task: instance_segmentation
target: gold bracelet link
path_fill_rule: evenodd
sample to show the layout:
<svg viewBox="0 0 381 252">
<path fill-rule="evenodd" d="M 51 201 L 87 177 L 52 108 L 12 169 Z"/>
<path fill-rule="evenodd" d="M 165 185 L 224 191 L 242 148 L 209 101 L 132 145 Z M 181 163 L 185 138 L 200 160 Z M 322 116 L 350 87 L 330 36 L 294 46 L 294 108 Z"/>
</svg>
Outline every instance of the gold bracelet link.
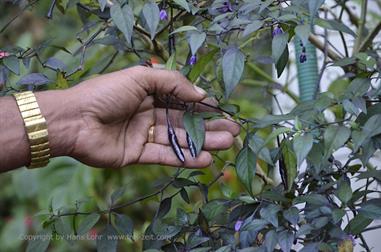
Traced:
<svg viewBox="0 0 381 252">
<path fill-rule="evenodd" d="M 29 142 L 30 146 L 31 156 L 31 162 L 28 168 L 37 168 L 45 166 L 48 164 L 50 156 L 50 151 L 47 126 L 45 118 L 42 115 L 38 105 L 37 100 L 34 94 L 30 91 L 25 92 L 12 94 L 15 98 L 22 117 L 24 122 L 25 128 Z"/>
</svg>

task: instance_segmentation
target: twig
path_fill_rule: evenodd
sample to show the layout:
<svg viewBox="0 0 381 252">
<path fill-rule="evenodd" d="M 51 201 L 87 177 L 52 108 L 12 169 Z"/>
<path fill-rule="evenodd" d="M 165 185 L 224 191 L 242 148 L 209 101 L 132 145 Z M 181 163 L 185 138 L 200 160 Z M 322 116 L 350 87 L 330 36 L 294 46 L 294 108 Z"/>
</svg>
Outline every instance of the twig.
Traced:
<svg viewBox="0 0 381 252">
<path fill-rule="evenodd" d="M 362 52 L 366 50 L 371 44 L 373 40 L 378 34 L 381 30 L 381 22 L 379 22 L 376 27 L 372 30 L 364 40 L 364 41 L 361 45 L 359 49 L 359 52 Z"/>
<path fill-rule="evenodd" d="M 361 16 L 359 25 L 357 37 L 353 50 L 353 55 L 359 52 L 360 46 L 361 46 L 361 42 L 363 39 L 363 35 L 365 28 L 366 18 L 367 14 L 368 0 L 362 0 L 361 12 Z"/>
<path fill-rule="evenodd" d="M 324 52 L 325 48 L 323 43 L 314 35 L 310 35 L 309 37 L 309 41 L 314 45 L 320 50 L 323 52 Z M 328 47 L 327 52 L 328 57 L 335 61 L 337 61 L 341 59 L 341 57 L 335 52 L 329 48 Z"/>
<path fill-rule="evenodd" d="M 51 19 L 53 17 L 53 13 L 57 0 L 52 0 L 51 4 L 50 6 L 46 17 L 49 19 Z"/>
</svg>

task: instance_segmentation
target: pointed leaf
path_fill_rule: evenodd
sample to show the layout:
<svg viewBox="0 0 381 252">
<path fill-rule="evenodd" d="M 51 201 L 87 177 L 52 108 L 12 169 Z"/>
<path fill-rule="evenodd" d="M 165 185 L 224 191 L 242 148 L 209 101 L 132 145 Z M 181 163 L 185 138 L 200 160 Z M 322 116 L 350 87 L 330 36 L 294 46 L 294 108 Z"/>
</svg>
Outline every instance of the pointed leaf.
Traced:
<svg viewBox="0 0 381 252">
<path fill-rule="evenodd" d="M 189 44 L 191 51 L 192 55 L 195 55 L 204 42 L 206 38 L 206 33 L 204 32 L 194 31 L 191 31 L 187 32 L 187 40 Z"/>
<path fill-rule="evenodd" d="M 190 136 L 192 140 L 196 147 L 197 155 L 200 153 L 204 143 L 205 137 L 205 127 L 203 118 L 199 115 L 190 113 L 191 112 L 186 112 L 183 117 L 184 127 L 186 131 Z"/>
<path fill-rule="evenodd" d="M 132 10 L 128 4 L 124 4 L 123 9 L 117 1 L 115 1 L 110 10 L 110 14 L 112 19 L 114 23 L 117 27 L 123 34 L 125 37 L 128 44 L 131 44 L 131 40 L 133 32 L 134 20 L 134 15 Z"/>
<path fill-rule="evenodd" d="M 252 193 L 252 188 L 251 184 L 253 179 L 255 175 L 256 167 L 256 156 L 254 152 L 248 147 L 243 147 L 237 156 L 236 161 L 236 167 L 235 165 L 237 175 L 241 182 L 250 193 Z"/>
<path fill-rule="evenodd" d="M 20 74 L 20 64 L 19 59 L 15 56 L 10 56 L 3 59 L 3 64 L 11 71 L 15 74 L 18 75 Z"/>
<path fill-rule="evenodd" d="M 46 76 L 40 73 L 32 73 L 22 77 L 17 83 L 17 85 L 34 85 L 36 86 L 48 84 L 50 81 Z"/>
<path fill-rule="evenodd" d="M 131 218 L 125 215 L 115 213 L 115 226 L 118 231 L 124 235 L 131 237 L 133 236 L 133 222 Z"/>
<path fill-rule="evenodd" d="M 98 221 L 100 219 L 100 215 L 96 213 L 92 213 L 84 218 L 80 223 L 77 230 L 78 235 L 83 235 L 87 233 Z"/>
<path fill-rule="evenodd" d="M 237 48 L 234 47 L 227 50 L 224 55 L 222 61 L 223 78 L 225 86 L 225 97 L 229 97 L 239 82 L 243 73 L 245 61 L 245 57 L 243 53 Z"/>
<path fill-rule="evenodd" d="M 305 159 L 312 148 L 313 144 L 313 135 L 311 134 L 305 134 L 301 136 L 295 136 L 293 140 L 293 148 L 297 157 L 297 165 L 300 166 L 304 159 Z"/>
<path fill-rule="evenodd" d="M 156 31 L 160 21 L 160 10 L 157 4 L 153 2 L 149 2 L 144 5 L 144 6 L 141 14 L 150 33 L 151 37 L 152 41 L 153 40 L 156 34 Z"/>
<path fill-rule="evenodd" d="M 288 42 L 289 34 L 287 33 L 281 33 L 283 34 L 276 35 L 272 40 L 272 58 L 273 58 L 275 63 L 277 63 L 283 54 L 287 46 Z"/>
</svg>

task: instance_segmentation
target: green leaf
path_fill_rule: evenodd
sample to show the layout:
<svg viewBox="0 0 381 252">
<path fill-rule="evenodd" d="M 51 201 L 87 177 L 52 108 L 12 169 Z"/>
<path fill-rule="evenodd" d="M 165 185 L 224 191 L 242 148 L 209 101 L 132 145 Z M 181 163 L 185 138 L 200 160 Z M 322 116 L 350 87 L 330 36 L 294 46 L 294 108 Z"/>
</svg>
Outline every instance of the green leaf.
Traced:
<svg viewBox="0 0 381 252">
<path fill-rule="evenodd" d="M 363 214 L 358 214 L 352 219 L 350 221 L 345 228 L 345 232 L 355 235 L 360 234 L 367 226 L 371 224 L 373 220 L 369 218 Z"/>
<path fill-rule="evenodd" d="M 11 71 L 15 74 L 18 75 L 20 74 L 20 64 L 19 59 L 15 56 L 10 56 L 3 59 L 3 64 Z"/>
<path fill-rule="evenodd" d="M 252 189 L 251 184 L 253 179 L 255 175 L 256 167 L 256 156 L 254 152 L 248 147 L 243 147 L 237 156 L 235 169 L 238 177 L 241 182 L 250 193 L 252 193 Z"/>
<path fill-rule="evenodd" d="M 187 192 L 186 189 L 182 188 L 180 191 L 180 195 L 183 200 L 187 203 L 190 204 L 190 200 Z"/>
<path fill-rule="evenodd" d="M 291 250 L 292 245 L 294 241 L 294 236 L 293 232 L 289 231 L 283 231 L 279 233 L 278 234 L 278 242 L 280 247 L 283 252 L 290 252 Z"/>
<path fill-rule="evenodd" d="M 277 72 L 277 77 L 279 78 L 282 74 L 284 70 L 288 63 L 289 59 L 289 52 L 288 47 L 286 47 L 278 61 L 277 61 L 275 65 Z"/>
<path fill-rule="evenodd" d="M 176 53 L 173 53 L 170 57 L 166 63 L 166 67 L 164 67 L 168 70 L 176 70 L 176 64 L 177 66 L 176 57 Z"/>
<path fill-rule="evenodd" d="M 126 187 L 123 186 L 117 189 L 112 193 L 110 198 L 111 200 L 111 205 L 112 205 L 118 201 L 124 194 L 126 190 Z"/>
<path fill-rule="evenodd" d="M 312 148 L 313 144 L 313 135 L 311 134 L 305 134 L 303 135 L 295 136 L 293 140 L 293 148 L 295 152 L 297 159 L 297 165 L 300 166 L 304 159 L 305 159 Z"/>
<path fill-rule="evenodd" d="M 287 190 L 290 191 L 293 185 L 294 181 L 297 176 L 297 163 L 296 156 L 291 147 L 291 143 L 288 141 L 284 140 L 281 144 L 281 150 L 283 159 L 286 167 L 287 181 L 287 186 L 288 186 Z"/>
<path fill-rule="evenodd" d="M 344 145 L 347 141 L 351 134 L 351 131 L 347 128 L 343 126 L 330 125 L 325 131 L 324 134 L 325 157 L 326 158 L 328 158 L 332 153 L 334 151 L 338 149 Z"/>
<path fill-rule="evenodd" d="M 149 2 L 144 5 L 142 10 L 141 15 L 149 32 L 150 32 L 151 38 L 151 40 L 153 40 L 156 34 L 156 31 L 160 21 L 160 15 L 159 17 L 160 10 L 157 4 L 153 2 Z"/>
<path fill-rule="evenodd" d="M 249 138 L 249 146 L 258 157 L 259 158 L 263 160 L 267 163 L 271 165 L 274 165 L 269 149 L 267 147 L 263 147 L 264 145 L 264 140 L 256 134 Z"/>
<path fill-rule="evenodd" d="M 363 96 L 368 90 L 371 87 L 371 83 L 370 79 L 364 78 L 355 78 L 350 84 L 346 90 L 344 94 L 344 96 L 348 98 L 352 98 L 358 96 Z"/>
<path fill-rule="evenodd" d="M 301 41 L 302 39 L 302 42 L 305 46 L 308 42 L 308 39 L 311 32 L 311 26 L 308 24 L 302 24 L 304 25 L 299 25 L 295 27 L 295 32 L 297 36 Z"/>
<path fill-rule="evenodd" d="M 189 4 L 188 4 L 186 0 L 174 0 L 174 2 L 183 8 L 188 12 L 190 12 Z"/>
<path fill-rule="evenodd" d="M 116 252 L 117 250 L 117 245 L 118 241 L 115 237 L 117 236 L 117 232 L 112 225 L 108 224 L 107 225 L 103 231 L 99 234 L 99 239 L 97 238 L 96 244 L 97 248 L 97 252 Z"/>
<path fill-rule="evenodd" d="M 133 222 L 131 218 L 125 215 L 115 213 L 115 226 L 118 231 L 122 234 L 132 238 L 133 234 Z"/>
<path fill-rule="evenodd" d="M 191 71 L 188 76 L 188 77 L 191 82 L 195 82 L 200 75 L 205 71 L 207 65 L 211 62 L 215 55 L 219 50 L 220 49 L 216 48 L 207 53 L 207 54 L 200 57 L 196 64 L 193 66 Z"/>
<path fill-rule="evenodd" d="M 190 136 L 192 140 L 196 147 L 197 156 L 201 151 L 204 143 L 205 137 L 205 126 L 203 118 L 199 115 L 190 113 L 191 112 L 185 112 L 183 117 L 184 127 L 186 131 Z"/>
<path fill-rule="evenodd" d="M 335 193 L 338 198 L 345 204 L 352 198 L 352 191 L 349 179 L 347 178 L 342 178 L 338 183 L 336 192 Z"/>
<path fill-rule="evenodd" d="M 187 40 L 189 44 L 191 50 L 191 54 L 194 55 L 197 53 L 198 49 L 202 46 L 205 41 L 206 37 L 206 33 L 204 32 L 194 31 L 190 31 L 188 32 L 187 33 Z"/>
<path fill-rule="evenodd" d="M 289 35 L 288 33 L 281 33 L 283 34 L 276 35 L 272 40 L 272 58 L 273 58 L 275 63 L 277 63 L 283 54 L 287 47 Z"/>
<path fill-rule="evenodd" d="M 181 231 L 181 227 L 179 226 L 170 225 L 164 222 L 160 219 L 155 219 L 153 223 L 152 230 L 154 233 L 154 234 L 167 237 L 166 239 L 169 239 L 177 234 Z"/>
<path fill-rule="evenodd" d="M 259 149 L 260 152 L 265 146 L 273 141 L 277 136 L 286 133 L 288 133 L 292 130 L 289 128 L 285 127 L 282 127 L 275 129 L 265 140 L 262 145 Z"/>
<path fill-rule="evenodd" d="M 291 207 L 283 212 L 283 214 L 284 218 L 292 224 L 295 225 L 298 223 L 299 219 L 299 209 L 295 207 Z"/>
<path fill-rule="evenodd" d="M 278 241 L 278 237 L 276 232 L 274 231 L 276 230 L 271 230 L 266 233 L 264 241 L 264 246 L 266 247 L 267 251 L 275 251 L 275 247 L 276 247 Z"/>
<path fill-rule="evenodd" d="M 372 199 L 361 205 L 361 207 L 359 211 L 361 213 L 368 218 L 377 219 L 381 219 L 381 200 L 379 199 Z"/>
<path fill-rule="evenodd" d="M 243 73 L 245 62 L 245 56 L 238 48 L 234 47 L 228 49 L 225 53 L 222 60 L 222 65 L 223 77 L 225 88 L 225 97 L 228 98 L 231 94 L 239 82 Z"/>
<path fill-rule="evenodd" d="M 42 252 L 46 251 L 50 243 L 51 239 L 49 238 L 52 233 L 53 232 L 49 229 L 43 229 L 43 230 L 37 233 L 35 237 L 37 238 L 33 239 L 32 239 L 28 241 L 28 246 L 27 244 L 26 252 Z"/>
<path fill-rule="evenodd" d="M 278 212 L 281 211 L 281 207 L 278 205 L 270 204 L 260 209 L 260 216 L 261 216 L 263 220 L 265 220 L 270 223 L 275 227 L 277 228 L 279 225 L 278 216 Z"/>
<path fill-rule="evenodd" d="M 134 15 L 132 10 L 128 4 L 124 4 L 123 9 L 117 1 L 111 6 L 110 13 L 111 17 L 114 23 L 118 29 L 122 32 L 125 37 L 128 44 L 131 45 L 131 40 L 133 32 L 133 26 L 135 21 L 134 19 Z"/>
<path fill-rule="evenodd" d="M 176 224 L 180 226 L 183 226 L 188 224 L 189 222 L 189 217 L 187 213 L 181 208 L 178 208 L 176 214 Z"/>
<path fill-rule="evenodd" d="M 245 29 L 242 34 L 242 37 L 245 37 L 258 30 L 263 26 L 264 22 L 265 21 L 259 20 L 255 20 L 253 21 L 245 27 Z"/>
<path fill-rule="evenodd" d="M 169 35 L 171 35 L 182 32 L 191 31 L 198 31 L 198 29 L 196 27 L 192 26 L 183 26 L 179 28 L 170 33 Z"/>
<path fill-rule="evenodd" d="M 172 197 L 168 197 L 161 201 L 160 204 L 157 214 L 157 218 L 161 218 L 163 217 L 170 211 L 172 203 Z"/>
<path fill-rule="evenodd" d="M 100 215 L 97 213 L 93 213 L 91 214 L 86 216 L 80 223 L 77 230 L 78 235 L 83 235 L 87 233 L 98 221 L 100 219 Z"/>
<path fill-rule="evenodd" d="M 316 18 L 315 22 L 317 25 L 327 29 L 338 31 L 340 31 L 351 35 L 354 37 L 356 37 L 356 33 L 343 23 L 335 20 L 331 20 L 325 19 Z"/>
</svg>

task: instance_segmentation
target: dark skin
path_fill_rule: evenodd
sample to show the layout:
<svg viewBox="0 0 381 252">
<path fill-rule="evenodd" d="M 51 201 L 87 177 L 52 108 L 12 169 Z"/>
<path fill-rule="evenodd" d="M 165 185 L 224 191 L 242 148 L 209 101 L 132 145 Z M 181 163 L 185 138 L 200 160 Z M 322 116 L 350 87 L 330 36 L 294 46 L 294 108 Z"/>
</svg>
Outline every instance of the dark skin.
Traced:
<svg viewBox="0 0 381 252">
<path fill-rule="evenodd" d="M 182 124 L 183 110 L 169 109 L 170 118 L 186 158 L 184 165 L 179 161 L 173 151 L 168 140 L 165 108 L 156 105 L 157 97 L 170 96 L 182 102 L 198 102 L 206 99 L 206 92 L 194 86 L 178 72 L 154 69 L 138 66 L 87 80 L 72 88 L 61 91 L 48 91 L 35 93 L 42 113 L 47 121 L 51 153 L 53 157 L 62 156 L 69 156 L 91 166 L 107 168 L 117 168 L 127 166 L 131 164 L 161 164 L 171 166 L 180 166 L 190 168 L 200 168 L 207 167 L 213 161 L 209 151 L 227 149 L 233 144 L 234 136 L 239 134 L 239 126 L 230 120 L 220 119 L 206 122 L 206 136 L 203 149 L 197 158 L 193 159 L 190 155 L 186 140 L 186 134 Z M 0 101 L 0 144 L 3 148 L 0 152 L 0 172 L 18 168 L 29 164 L 30 160 L 29 145 L 20 113 L 13 97 L 2 97 Z M 148 142 L 148 132 L 151 125 L 155 125 L 154 142 Z M 207 108 L 197 108 L 203 110 Z"/>
</svg>

